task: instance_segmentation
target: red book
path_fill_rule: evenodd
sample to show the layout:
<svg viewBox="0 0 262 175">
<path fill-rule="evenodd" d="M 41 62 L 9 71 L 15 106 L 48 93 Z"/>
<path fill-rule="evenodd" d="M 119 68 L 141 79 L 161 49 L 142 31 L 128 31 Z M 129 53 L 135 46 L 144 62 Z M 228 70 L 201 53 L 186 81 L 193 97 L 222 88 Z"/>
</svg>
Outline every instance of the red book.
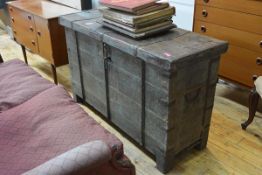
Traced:
<svg viewBox="0 0 262 175">
<path fill-rule="evenodd" d="M 154 0 L 99 0 L 100 4 L 111 8 L 128 12 L 134 13 L 139 10 L 143 9 L 156 4 L 156 1 Z"/>
</svg>

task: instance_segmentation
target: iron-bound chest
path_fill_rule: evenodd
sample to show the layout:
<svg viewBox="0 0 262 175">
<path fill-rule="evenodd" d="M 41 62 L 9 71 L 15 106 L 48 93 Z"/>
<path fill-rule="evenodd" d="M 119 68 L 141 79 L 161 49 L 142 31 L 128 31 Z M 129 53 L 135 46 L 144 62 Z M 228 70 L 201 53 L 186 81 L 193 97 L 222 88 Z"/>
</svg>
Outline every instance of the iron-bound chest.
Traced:
<svg viewBox="0 0 262 175">
<path fill-rule="evenodd" d="M 134 40 L 105 28 L 101 24 L 101 16 L 98 11 L 94 10 L 66 16 L 60 18 L 60 23 L 66 27 L 67 42 L 70 66 L 72 75 L 73 93 L 78 100 L 88 103 L 121 129 L 142 146 L 156 156 L 157 166 L 161 171 L 166 172 L 171 168 L 176 155 L 193 145 L 203 148 L 206 144 L 214 99 L 220 55 L 226 51 L 227 43 L 180 29 L 174 29 L 168 33 L 142 40 Z"/>
</svg>

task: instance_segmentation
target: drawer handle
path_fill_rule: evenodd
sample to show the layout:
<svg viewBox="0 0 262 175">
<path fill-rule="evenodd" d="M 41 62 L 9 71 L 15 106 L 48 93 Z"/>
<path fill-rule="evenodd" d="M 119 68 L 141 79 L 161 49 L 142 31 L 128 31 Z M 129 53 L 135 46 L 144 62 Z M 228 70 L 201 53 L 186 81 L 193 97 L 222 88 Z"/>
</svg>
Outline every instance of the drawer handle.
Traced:
<svg viewBox="0 0 262 175">
<path fill-rule="evenodd" d="M 30 26 L 30 31 L 32 31 L 33 33 L 34 30 L 32 26 Z"/>
<path fill-rule="evenodd" d="M 41 36 L 41 32 L 39 31 L 36 33 L 40 36 Z"/>
<path fill-rule="evenodd" d="M 14 17 L 11 17 L 12 22 L 14 23 L 15 22 Z"/>
<path fill-rule="evenodd" d="M 205 17 L 207 17 L 208 16 L 208 12 L 205 10 L 202 11 L 202 16 Z"/>
<path fill-rule="evenodd" d="M 262 39 L 259 44 L 262 49 Z"/>
<path fill-rule="evenodd" d="M 257 75 L 253 75 L 252 78 L 254 82 L 258 77 Z"/>
<path fill-rule="evenodd" d="M 31 42 L 35 47 L 36 44 L 34 40 L 32 40 Z"/>
<path fill-rule="evenodd" d="M 205 26 L 201 26 L 201 32 L 205 33 L 207 30 Z"/>
<path fill-rule="evenodd" d="M 256 61 L 257 66 L 258 65 L 262 65 L 262 58 L 260 57 L 258 57 Z"/>
<path fill-rule="evenodd" d="M 28 19 L 31 20 L 33 18 L 30 16 L 28 16 Z"/>
<path fill-rule="evenodd" d="M 208 3 L 210 1 L 208 0 L 202 0 L 206 3 Z"/>
<path fill-rule="evenodd" d="M 8 9 L 12 12 L 13 12 L 13 8 L 11 7 Z"/>
</svg>

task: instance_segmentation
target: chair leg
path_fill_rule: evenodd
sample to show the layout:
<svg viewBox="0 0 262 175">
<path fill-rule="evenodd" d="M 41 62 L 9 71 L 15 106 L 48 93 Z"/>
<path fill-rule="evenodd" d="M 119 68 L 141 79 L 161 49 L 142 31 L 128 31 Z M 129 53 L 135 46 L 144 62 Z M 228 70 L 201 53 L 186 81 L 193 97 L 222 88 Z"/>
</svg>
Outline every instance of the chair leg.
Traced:
<svg viewBox="0 0 262 175">
<path fill-rule="evenodd" d="M 4 61 L 0 53 L 0 63 L 3 63 Z"/>
<path fill-rule="evenodd" d="M 245 129 L 252 123 L 255 116 L 259 100 L 259 94 L 256 92 L 255 87 L 251 92 L 249 98 L 249 117 L 247 121 L 241 124 L 243 130 L 247 130 Z"/>
<path fill-rule="evenodd" d="M 52 70 L 54 83 L 57 85 L 58 83 L 56 70 L 56 66 L 52 64 L 51 63 L 51 68 Z"/>
<path fill-rule="evenodd" d="M 26 50 L 25 46 L 21 45 L 22 50 L 25 63 L 28 64 L 27 56 L 26 51 Z"/>
</svg>

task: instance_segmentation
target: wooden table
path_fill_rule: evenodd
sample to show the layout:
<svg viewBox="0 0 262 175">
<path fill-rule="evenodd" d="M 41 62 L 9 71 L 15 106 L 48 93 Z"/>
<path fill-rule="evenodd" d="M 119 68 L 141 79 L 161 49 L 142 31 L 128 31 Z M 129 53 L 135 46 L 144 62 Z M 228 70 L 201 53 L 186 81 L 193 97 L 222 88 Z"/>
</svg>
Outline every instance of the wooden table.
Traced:
<svg viewBox="0 0 262 175">
<path fill-rule="evenodd" d="M 66 45 L 64 28 L 58 24 L 58 17 L 64 15 L 78 12 L 78 10 L 61 5 L 49 1 L 41 0 L 36 1 L 16 1 L 8 2 L 8 8 L 10 15 L 11 20 L 11 24 L 13 31 L 15 41 L 16 41 L 21 45 L 25 61 L 27 63 L 26 47 L 32 52 L 38 54 L 47 60 L 51 65 L 54 81 L 57 85 L 56 67 L 63 65 L 68 64 L 68 58 Z"/>
<path fill-rule="evenodd" d="M 80 102 L 88 103 L 105 116 L 109 121 L 117 126 L 144 148 L 151 152 L 156 158 L 158 169 L 164 172 L 168 172 L 174 164 L 174 159 L 181 153 L 193 147 L 200 149 L 206 148 L 215 93 L 220 56 L 227 48 L 228 43 L 180 29 L 175 29 L 165 34 L 142 40 L 134 40 L 101 26 L 101 14 L 95 10 L 68 15 L 60 17 L 60 23 L 66 27 L 66 34 L 70 66 L 72 77 L 72 85 L 75 98 Z"/>
</svg>

